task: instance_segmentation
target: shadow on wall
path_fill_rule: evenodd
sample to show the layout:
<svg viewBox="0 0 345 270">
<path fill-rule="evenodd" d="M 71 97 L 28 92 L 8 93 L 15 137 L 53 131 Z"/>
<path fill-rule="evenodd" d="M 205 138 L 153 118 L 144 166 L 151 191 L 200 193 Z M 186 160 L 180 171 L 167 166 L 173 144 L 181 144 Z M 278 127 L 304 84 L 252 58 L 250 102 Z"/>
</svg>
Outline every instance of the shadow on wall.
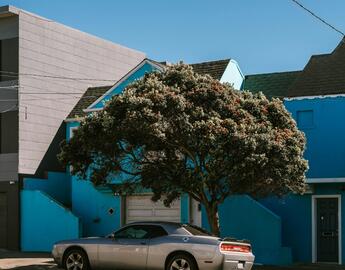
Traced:
<svg viewBox="0 0 345 270">
<path fill-rule="evenodd" d="M 236 195 L 226 199 L 219 209 L 221 233 L 221 237 L 233 237 L 239 239 L 246 239 L 250 241 L 253 248 L 253 252 L 256 257 L 254 262 L 259 263 L 273 265 L 287 265 L 292 263 L 291 249 L 287 247 L 282 247 L 281 237 L 282 237 L 281 221 L 280 217 L 275 214 L 257 201 L 246 195 Z M 209 228 L 205 211 L 203 208 L 202 222 L 204 228 Z"/>
<path fill-rule="evenodd" d="M 68 239 L 73 239 L 77 238 L 81 235 L 79 219 L 68 209 L 48 195 L 41 191 L 35 190 L 21 190 L 21 247 L 22 251 L 41 252 L 50 252 L 55 242 Z"/>
</svg>

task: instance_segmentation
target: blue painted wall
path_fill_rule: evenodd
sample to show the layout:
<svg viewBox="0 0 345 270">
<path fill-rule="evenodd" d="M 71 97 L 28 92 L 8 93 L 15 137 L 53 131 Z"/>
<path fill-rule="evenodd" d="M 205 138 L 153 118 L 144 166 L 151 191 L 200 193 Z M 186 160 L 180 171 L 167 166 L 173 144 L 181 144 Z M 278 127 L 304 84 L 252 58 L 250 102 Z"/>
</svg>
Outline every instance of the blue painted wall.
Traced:
<svg viewBox="0 0 345 270">
<path fill-rule="evenodd" d="M 142 67 L 132 74 L 125 80 L 122 82 L 115 88 L 106 95 L 104 97 L 100 102 L 91 107 L 92 109 L 97 108 L 103 108 L 106 101 L 110 100 L 112 96 L 120 93 L 124 90 L 127 85 L 138 79 L 139 79 L 145 75 L 145 73 L 150 73 L 157 70 L 157 68 L 152 65 L 151 64 L 146 62 Z"/>
<path fill-rule="evenodd" d="M 51 252 L 54 242 L 66 239 L 74 239 L 80 236 L 79 218 L 72 214 L 70 210 L 64 207 L 48 195 L 43 192 L 36 190 L 23 190 L 21 193 L 21 247 L 22 251 Z"/>
<path fill-rule="evenodd" d="M 345 130 L 345 103 L 345 97 L 329 97 L 325 98 L 320 98 L 297 100 L 289 100 L 285 101 L 285 105 L 297 122 L 300 129 L 306 134 L 307 140 L 307 149 L 305 153 L 305 157 L 309 162 L 310 169 L 306 175 L 310 178 L 322 178 L 345 177 L 345 142 L 344 138 Z"/>
<path fill-rule="evenodd" d="M 70 177 L 65 173 L 52 172 L 48 172 L 48 176 L 47 179 L 28 178 L 24 178 L 23 185 L 23 189 L 28 190 L 39 190 L 44 192 L 56 200 L 65 205 L 71 205 L 71 184 Z"/>
<path fill-rule="evenodd" d="M 291 195 L 280 199 L 276 198 L 269 198 L 259 201 L 264 205 L 275 213 L 281 218 L 282 224 L 282 245 L 291 248 L 293 261 L 300 262 L 312 262 L 312 238 L 311 227 L 312 229 L 311 220 L 311 195 L 306 195 L 302 196 L 296 195 Z"/>
<path fill-rule="evenodd" d="M 338 96 L 321 98 L 284 100 L 285 106 L 289 110 L 296 121 L 300 130 L 305 133 L 307 140 L 307 145 L 305 156 L 309 163 L 309 169 L 307 173 L 307 178 L 330 178 L 345 177 L 345 142 L 344 138 L 345 130 L 345 97 Z M 290 195 L 280 199 L 276 198 L 269 198 L 259 201 L 282 218 L 282 239 L 283 245 L 288 246 L 292 248 L 293 260 L 299 262 L 312 262 L 312 198 L 310 193 L 302 196 L 296 195 Z M 314 191 L 312 195 L 343 195 L 344 184 L 334 184 L 313 184 Z M 344 229 L 342 229 L 342 240 L 344 246 L 345 244 Z M 344 200 L 342 200 L 342 209 L 345 209 Z M 345 251 L 343 251 L 343 262 L 345 259 Z M 345 212 L 343 211 L 342 216 L 345 217 Z"/>
<path fill-rule="evenodd" d="M 340 195 L 344 197 L 345 193 L 343 190 L 344 184 L 314 184 L 314 190 L 313 194 L 297 195 L 291 195 L 280 198 L 269 198 L 259 201 L 265 206 L 281 217 L 282 221 L 282 242 L 284 246 L 288 246 L 292 248 L 293 261 L 310 263 L 312 260 L 312 195 Z M 343 225 L 342 230 L 342 243 L 345 244 L 345 229 Z M 342 216 L 345 217 L 345 203 L 342 198 Z M 342 259 L 345 260 L 345 251 L 343 250 Z"/>
<path fill-rule="evenodd" d="M 91 182 L 77 179 L 77 177 L 72 177 L 72 212 L 79 217 L 82 223 L 84 236 L 104 236 L 119 228 L 121 224 L 121 199 L 119 196 L 115 196 L 112 192 L 104 190 L 99 190 L 95 188 Z M 114 212 L 112 213 L 108 212 L 111 208 Z"/>
<path fill-rule="evenodd" d="M 287 264 L 291 263 L 291 252 L 289 248 L 282 247 L 281 236 L 281 218 L 253 199 L 248 196 L 231 196 L 220 206 L 219 211 L 221 232 L 221 236 L 234 237 L 238 239 L 248 239 L 252 244 L 257 263 L 278 264 Z M 202 221 L 203 227 L 209 228 L 207 217 L 205 210 L 203 210 Z"/>
</svg>

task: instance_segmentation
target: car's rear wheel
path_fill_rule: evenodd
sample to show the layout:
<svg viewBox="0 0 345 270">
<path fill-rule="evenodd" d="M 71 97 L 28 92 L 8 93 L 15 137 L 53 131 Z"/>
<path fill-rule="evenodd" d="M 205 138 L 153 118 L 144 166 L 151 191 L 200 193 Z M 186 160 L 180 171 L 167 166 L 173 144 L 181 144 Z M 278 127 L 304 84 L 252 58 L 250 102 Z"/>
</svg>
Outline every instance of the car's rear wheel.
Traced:
<svg viewBox="0 0 345 270">
<path fill-rule="evenodd" d="M 176 254 L 170 259 L 168 265 L 167 270 L 197 270 L 197 267 L 195 262 L 190 256 L 183 254 Z"/>
<path fill-rule="evenodd" d="M 66 270 L 90 270 L 88 258 L 85 252 L 79 249 L 73 249 L 69 251 L 68 251 L 65 257 L 63 265 Z"/>
</svg>

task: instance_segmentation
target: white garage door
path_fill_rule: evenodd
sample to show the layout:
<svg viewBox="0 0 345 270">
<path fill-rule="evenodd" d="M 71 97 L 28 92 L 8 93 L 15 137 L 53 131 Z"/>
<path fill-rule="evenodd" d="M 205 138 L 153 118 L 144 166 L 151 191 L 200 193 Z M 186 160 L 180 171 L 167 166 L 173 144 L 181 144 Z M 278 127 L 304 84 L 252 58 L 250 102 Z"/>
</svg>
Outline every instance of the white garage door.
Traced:
<svg viewBox="0 0 345 270">
<path fill-rule="evenodd" d="M 162 201 L 159 201 L 155 203 L 151 201 L 151 195 L 140 195 L 136 196 L 128 196 L 126 199 L 126 223 L 129 223 L 137 221 L 165 221 L 180 222 L 181 219 L 180 206 L 181 203 L 180 200 L 176 200 L 169 208 L 165 207 Z"/>
</svg>

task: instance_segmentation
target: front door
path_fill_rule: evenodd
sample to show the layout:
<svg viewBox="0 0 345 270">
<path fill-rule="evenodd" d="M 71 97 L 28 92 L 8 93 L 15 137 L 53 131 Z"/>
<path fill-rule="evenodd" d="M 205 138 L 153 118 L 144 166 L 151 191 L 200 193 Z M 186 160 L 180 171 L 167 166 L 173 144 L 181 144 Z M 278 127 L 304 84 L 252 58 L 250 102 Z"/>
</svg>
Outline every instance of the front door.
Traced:
<svg viewBox="0 0 345 270">
<path fill-rule="evenodd" d="M 339 259 L 339 250 L 338 219 L 338 198 L 318 198 L 316 201 L 316 207 L 317 211 L 316 215 L 317 221 L 317 262 L 329 262 L 338 263 Z"/>
</svg>

